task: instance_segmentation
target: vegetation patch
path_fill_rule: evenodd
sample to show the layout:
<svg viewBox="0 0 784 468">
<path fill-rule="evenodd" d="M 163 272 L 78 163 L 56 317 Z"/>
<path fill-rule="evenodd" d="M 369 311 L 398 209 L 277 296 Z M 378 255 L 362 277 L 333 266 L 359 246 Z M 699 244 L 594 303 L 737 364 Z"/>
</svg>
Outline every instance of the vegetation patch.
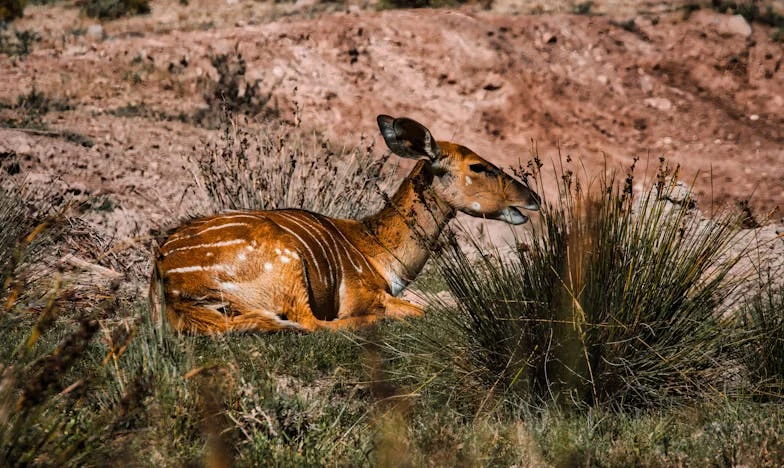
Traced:
<svg viewBox="0 0 784 468">
<path fill-rule="evenodd" d="M 13 21 L 15 19 L 22 17 L 27 1 L 25 0 L 2 0 L 0 3 L 0 24 Z"/>
<path fill-rule="evenodd" d="M 770 269 L 759 275 L 758 288 L 750 292 L 742 310 L 741 318 L 744 322 L 744 330 L 748 332 L 747 340 L 741 348 L 741 358 L 748 372 L 748 378 L 751 383 L 753 396 L 758 399 L 767 400 L 784 399 L 784 285 L 777 285 L 774 281 L 777 272 Z"/>
<path fill-rule="evenodd" d="M 723 350 L 739 337 L 727 332 L 733 326 L 724 318 L 735 309 L 735 292 L 743 273 L 730 274 L 742 255 L 730 249 L 743 241 L 739 229 L 740 215 L 729 212 L 710 221 L 696 218 L 690 194 L 677 181 L 677 170 L 669 170 L 663 161 L 656 185 L 639 198 L 633 196 L 633 166 L 622 184 L 611 178 L 600 180 L 592 192 L 568 170 L 562 173 L 559 199 L 545 202 L 541 212 L 541 227 L 535 227 L 530 244 L 518 247 L 510 258 L 474 245 L 479 254 L 474 257 L 464 252 L 455 237 L 448 238 L 436 263 L 448 286 L 449 298 L 430 297 L 443 321 L 439 326 L 411 327 L 409 332 L 389 338 L 388 349 L 409 356 L 420 354 L 430 368 L 437 359 L 479 388 L 520 405 L 552 403 L 642 409 L 684 399 L 700 399 L 724 387 L 732 363 Z"/>
<path fill-rule="evenodd" d="M 334 148 L 321 134 L 304 132 L 298 125 L 285 123 L 266 125 L 263 131 L 240 125 L 237 120 L 225 120 L 224 129 L 220 142 L 208 142 L 204 155 L 193 161 L 198 168 L 195 181 L 207 196 L 210 213 L 231 209 L 251 209 L 304 208 L 329 216 L 359 218 L 375 212 L 383 205 L 385 189 L 389 188 L 397 168 L 389 162 L 388 156 L 380 158 L 374 156 L 374 142 L 362 140 L 355 148 Z"/>
<path fill-rule="evenodd" d="M 31 91 L 27 94 L 18 95 L 16 103 L 11 105 L 0 103 L 0 112 L 4 110 L 12 112 L 11 116 L 6 117 L 0 113 L 0 125 L 11 128 L 26 128 L 43 129 L 47 127 L 42 120 L 43 116 L 52 111 L 62 112 L 75 109 L 68 99 L 53 99 L 47 96 L 33 87 Z"/>
<path fill-rule="evenodd" d="M 742 15 L 747 21 L 762 24 L 776 28 L 780 28 L 784 27 L 784 15 L 779 14 L 774 10 L 772 5 L 766 5 L 763 11 L 761 8 L 759 2 L 751 0 L 737 2 L 725 0 L 711 0 L 711 7 L 717 11 L 724 13 L 729 13 Z"/>
<path fill-rule="evenodd" d="M 149 0 L 86 0 L 82 5 L 82 10 L 87 16 L 104 20 L 112 20 L 127 16 L 146 14 L 150 12 Z"/>
<path fill-rule="evenodd" d="M 5 54 L 11 57 L 24 57 L 32 51 L 32 47 L 34 43 L 40 41 L 40 36 L 37 32 L 30 30 L 21 30 L 15 29 L 12 31 L 9 30 L 7 24 L 0 22 L 0 54 Z"/>
<path fill-rule="evenodd" d="M 226 114 L 266 118 L 276 118 L 279 113 L 277 105 L 272 96 L 272 91 L 261 91 L 261 80 L 247 80 L 246 75 L 247 66 L 242 54 L 235 49 L 234 53 L 212 55 L 210 60 L 218 75 L 217 81 L 209 80 L 202 80 L 203 96 L 208 107 L 197 113 L 194 119 L 203 125 L 214 128 L 220 125 Z"/>
<path fill-rule="evenodd" d="M 486 247 L 480 255 L 462 248 L 449 236 L 420 287 L 429 304 L 426 318 L 378 325 L 352 333 L 274 334 L 234 334 L 215 338 L 174 334 L 142 299 L 149 271 L 149 249 L 139 243 L 126 247 L 77 220 L 49 220 L 53 211 L 27 188 L 0 191 L 0 255 L 13 259 L 2 294 L 0 368 L 0 464 L 97 465 L 108 459 L 130 465 L 251 465 L 564 466 L 775 465 L 784 455 L 784 410 L 776 393 L 776 356 L 760 367 L 763 349 L 776 349 L 774 334 L 782 310 L 779 290 L 760 288 L 762 309 L 773 325 L 762 327 L 752 300 L 742 314 L 745 322 L 733 323 L 725 313 L 735 300 L 737 277 L 728 273 L 736 258 L 723 247 L 738 239 L 734 214 L 709 222 L 696 217 L 690 194 L 675 182 L 673 171 L 663 169 L 653 188 L 640 197 L 632 194 L 633 175 L 618 182 L 610 178 L 589 189 L 567 170 L 562 173 L 560 198 L 544 203 L 542 224 L 510 256 Z M 227 120 L 222 138 L 193 158 L 194 180 L 204 195 L 196 208 L 204 213 L 230 208 L 308 207 L 330 215 L 360 217 L 383 204 L 395 172 L 386 162 L 372 164 L 372 145 L 337 150 L 322 137 L 290 124 L 268 123 L 260 130 Z M 75 251 L 82 260 L 77 268 L 41 259 Z M 14 294 L 18 271 L 36 266 L 47 273 L 24 277 L 24 294 Z M 540 180 L 536 158 L 527 171 Z M 741 381 L 759 382 L 749 394 Z M 81 209 L 105 210 L 98 203 Z"/>
</svg>

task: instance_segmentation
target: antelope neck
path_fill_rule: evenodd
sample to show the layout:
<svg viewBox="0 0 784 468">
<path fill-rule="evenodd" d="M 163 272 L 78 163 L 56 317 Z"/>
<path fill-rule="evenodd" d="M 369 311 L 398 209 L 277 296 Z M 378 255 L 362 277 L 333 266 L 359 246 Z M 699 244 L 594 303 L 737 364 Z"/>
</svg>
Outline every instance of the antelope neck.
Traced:
<svg viewBox="0 0 784 468">
<path fill-rule="evenodd" d="M 397 294 L 419 274 L 430 255 L 430 253 L 442 230 L 455 215 L 455 209 L 439 196 L 434 185 L 439 183 L 426 161 L 419 161 L 407 178 L 403 181 L 395 194 L 380 212 L 361 220 L 370 239 L 369 246 L 376 246 L 365 254 L 384 271 L 393 293 Z"/>
</svg>

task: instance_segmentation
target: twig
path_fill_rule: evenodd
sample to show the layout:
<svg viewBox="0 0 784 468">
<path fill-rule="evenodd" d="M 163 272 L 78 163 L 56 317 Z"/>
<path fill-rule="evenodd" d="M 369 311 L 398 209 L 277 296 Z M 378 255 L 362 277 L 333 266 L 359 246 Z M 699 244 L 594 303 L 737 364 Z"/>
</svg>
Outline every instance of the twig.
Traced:
<svg viewBox="0 0 784 468">
<path fill-rule="evenodd" d="M 67 254 L 61 259 L 61 263 L 63 263 L 92 272 L 111 279 L 121 278 L 124 275 L 112 269 L 88 262 L 71 254 Z"/>
</svg>

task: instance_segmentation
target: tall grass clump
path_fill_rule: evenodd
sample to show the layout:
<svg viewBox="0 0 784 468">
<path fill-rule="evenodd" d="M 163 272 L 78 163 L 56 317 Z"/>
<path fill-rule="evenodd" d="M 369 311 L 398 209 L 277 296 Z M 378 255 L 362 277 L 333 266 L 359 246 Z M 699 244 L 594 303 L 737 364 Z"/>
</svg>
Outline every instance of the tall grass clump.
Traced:
<svg viewBox="0 0 784 468">
<path fill-rule="evenodd" d="M 588 186 L 569 170 L 561 171 L 558 199 L 543 201 L 539 226 L 534 226 L 528 246 L 520 246 L 508 257 L 473 242 L 479 255 L 466 254 L 454 237 L 449 238 L 435 266 L 446 281 L 449 298 L 434 298 L 438 325 L 428 329 L 415 326 L 401 337 L 390 337 L 387 344 L 392 357 L 420 353 L 432 369 L 435 355 L 444 372 L 455 372 L 484 395 L 490 390 L 502 399 L 537 405 L 546 401 L 582 405 L 607 405 L 611 407 L 647 407 L 668 401 L 701 398 L 706 392 L 719 390 L 733 368 L 722 350 L 734 336 L 725 329 L 729 323 L 723 317 L 735 307 L 738 277 L 729 275 L 741 256 L 731 250 L 741 241 L 738 215 L 728 212 L 708 221 L 698 218 L 691 194 L 678 182 L 677 171 L 668 169 L 663 160 L 654 187 L 634 197 L 634 165 L 623 180 L 609 175 Z M 537 163 L 533 174 L 541 180 Z"/>
<path fill-rule="evenodd" d="M 253 129 L 228 119 L 220 141 L 209 143 L 204 154 L 194 159 L 198 169 L 195 174 L 196 183 L 207 195 L 207 208 L 213 212 L 236 209 L 252 209 L 261 210 L 285 208 L 302 208 L 329 216 L 356 218 L 370 214 L 379 209 L 383 203 L 385 190 L 390 186 L 396 168 L 389 161 L 388 156 L 378 158 L 373 155 L 373 142 L 362 139 L 357 147 L 336 149 L 321 135 L 304 131 L 297 124 L 281 123 L 266 123 L 261 129 Z"/>
<path fill-rule="evenodd" d="M 784 285 L 775 283 L 773 272 L 760 273 L 758 288 L 750 292 L 748 298 L 743 305 L 740 316 L 743 323 L 743 329 L 747 334 L 747 340 L 741 348 L 741 357 L 749 376 L 753 397 L 763 399 L 784 399 Z"/>
</svg>

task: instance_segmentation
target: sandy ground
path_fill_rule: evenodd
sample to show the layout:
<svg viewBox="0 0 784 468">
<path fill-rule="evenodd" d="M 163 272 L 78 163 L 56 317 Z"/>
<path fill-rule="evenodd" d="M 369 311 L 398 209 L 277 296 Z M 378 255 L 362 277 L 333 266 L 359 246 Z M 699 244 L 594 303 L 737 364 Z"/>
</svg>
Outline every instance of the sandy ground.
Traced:
<svg viewBox="0 0 784 468">
<path fill-rule="evenodd" d="M 80 133 L 95 142 L 90 148 L 64 140 L 0 127 L 0 153 L 17 154 L 22 160 L 20 176 L 78 197 L 101 197 L 113 206 L 96 216 L 98 222 L 121 237 L 138 235 L 179 215 L 184 194 L 193 181 L 184 161 L 202 150 L 204 141 L 217 138 L 218 131 L 160 116 L 191 115 L 204 106 L 203 84 L 218 77 L 209 56 L 238 50 L 247 61 L 247 79 L 259 80 L 262 91 L 271 93 L 283 119 L 292 119 L 297 108 L 304 126 L 319 129 L 341 144 L 358 145 L 362 134 L 377 139 L 378 152 L 384 146 L 377 134 L 374 117 L 380 113 L 410 116 L 427 125 L 437 138 L 463 143 L 503 167 L 525 162 L 535 144 L 550 174 L 559 154 L 580 160 L 589 176 L 596 176 L 606 167 L 622 171 L 638 156 L 651 175 L 660 156 L 682 167 L 681 176 L 695 187 L 702 209 L 748 198 L 761 217 L 781 223 L 784 192 L 784 43 L 772 41 L 773 29 L 758 24 L 746 25 L 731 16 L 704 9 L 685 16 L 678 2 L 596 2 L 593 15 L 570 15 L 573 3 L 499 1 L 487 12 L 476 5 L 458 9 L 379 11 L 365 4 L 264 3 L 233 0 L 226 2 L 191 1 L 188 6 L 169 0 L 153 2 L 153 14 L 99 24 L 70 4 L 29 7 L 14 28 L 34 30 L 42 37 L 26 58 L 0 56 L 0 101 L 11 105 L 34 88 L 50 98 L 67 101 L 72 109 L 47 113 L 41 118 L 48 129 Z M 4 109 L 0 116 L 15 117 L 18 110 Z"/>
</svg>

